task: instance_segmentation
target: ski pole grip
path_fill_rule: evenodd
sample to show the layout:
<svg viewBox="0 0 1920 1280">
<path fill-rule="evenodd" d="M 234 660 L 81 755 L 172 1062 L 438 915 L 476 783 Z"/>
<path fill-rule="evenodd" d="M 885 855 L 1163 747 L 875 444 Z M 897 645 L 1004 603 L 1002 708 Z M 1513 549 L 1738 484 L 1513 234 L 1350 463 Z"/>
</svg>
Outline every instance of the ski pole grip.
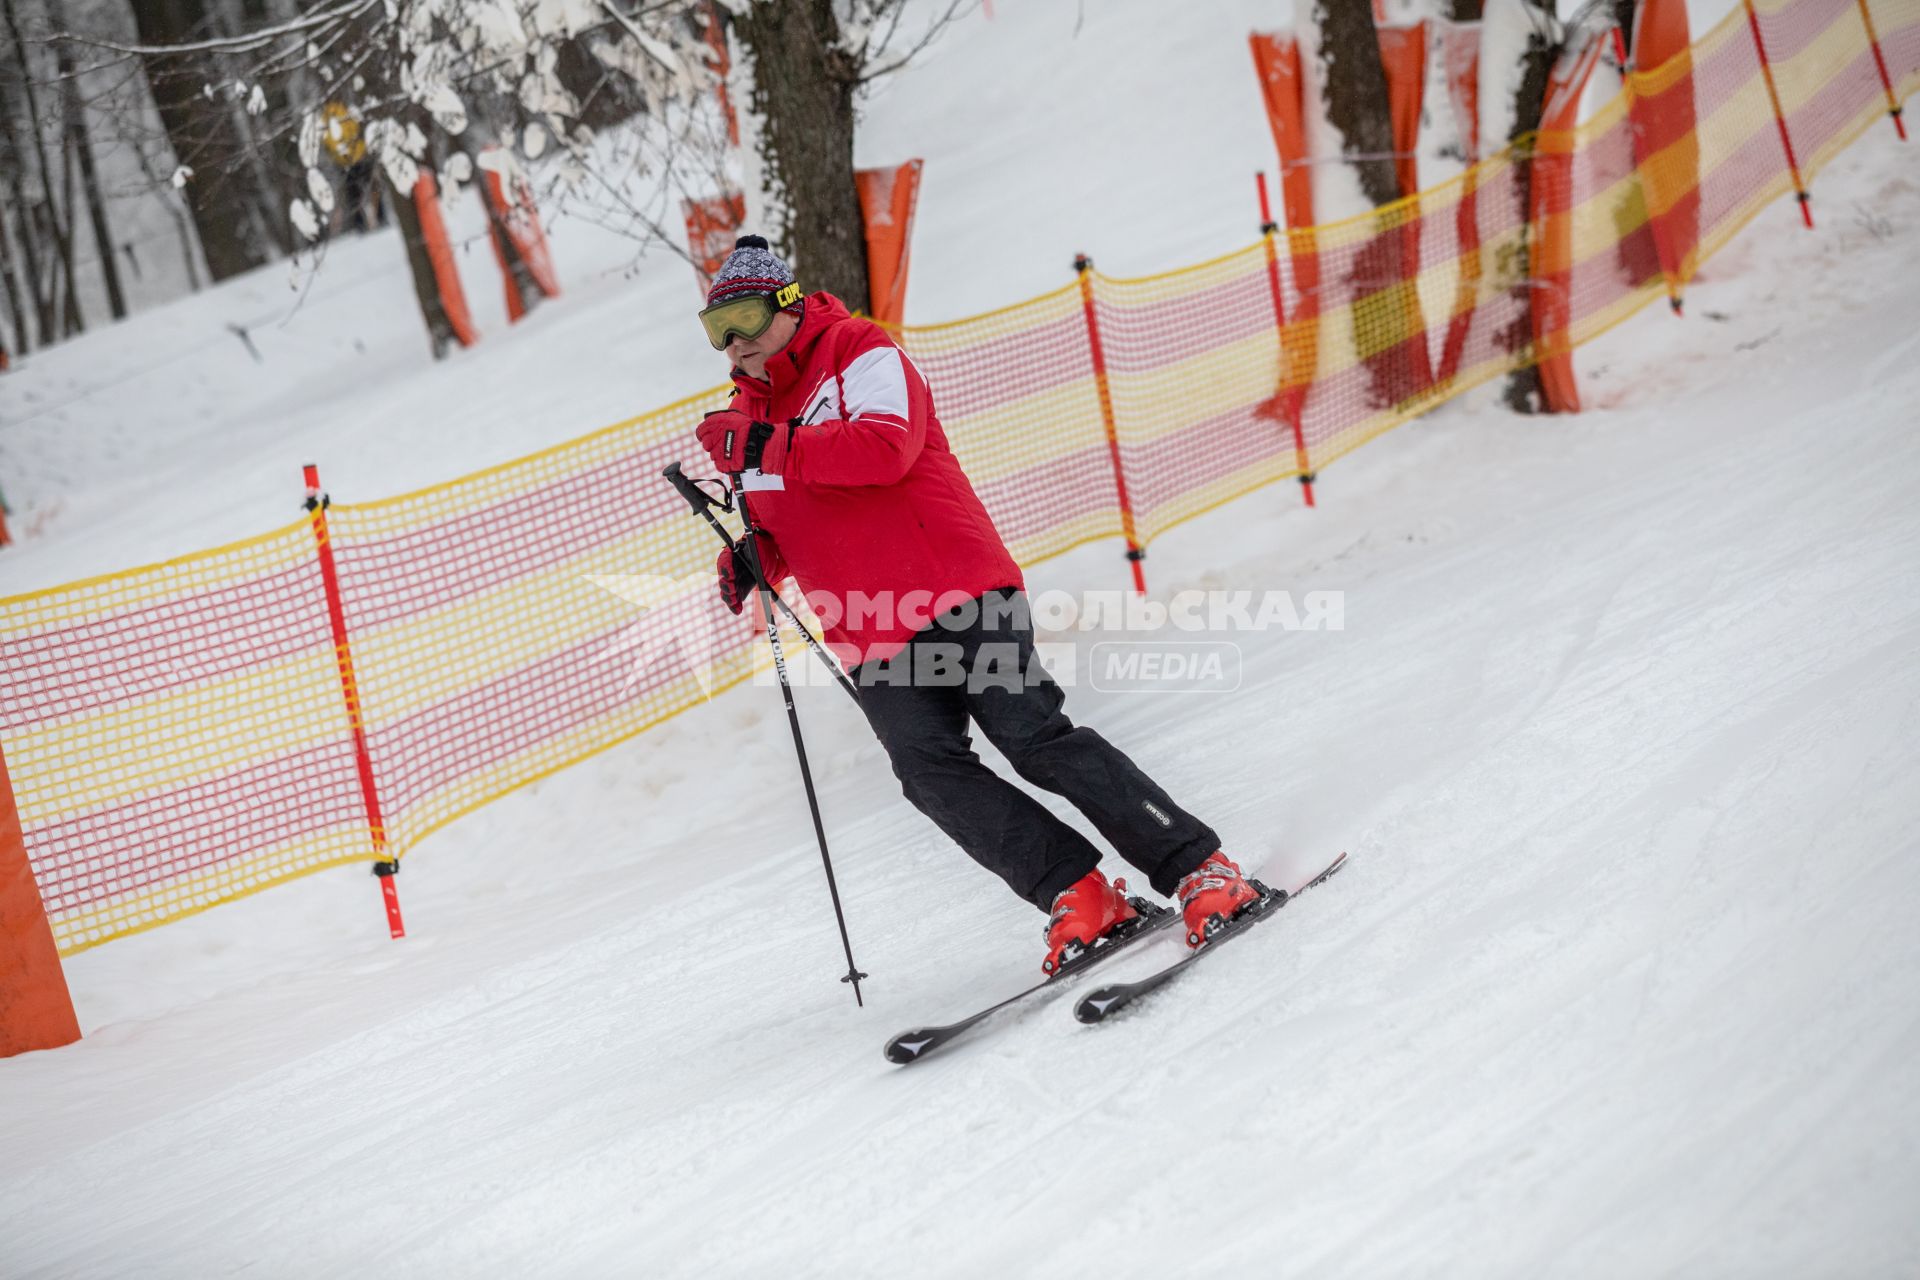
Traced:
<svg viewBox="0 0 1920 1280">
<path fill-rule="evenodd" d="M 676 461 L 664 468 L 662 474 L 695 511 L 703 512 L 714 504 L 712 499 L 704 492 L 684 473 L 680 462 Z"/>
</svg>

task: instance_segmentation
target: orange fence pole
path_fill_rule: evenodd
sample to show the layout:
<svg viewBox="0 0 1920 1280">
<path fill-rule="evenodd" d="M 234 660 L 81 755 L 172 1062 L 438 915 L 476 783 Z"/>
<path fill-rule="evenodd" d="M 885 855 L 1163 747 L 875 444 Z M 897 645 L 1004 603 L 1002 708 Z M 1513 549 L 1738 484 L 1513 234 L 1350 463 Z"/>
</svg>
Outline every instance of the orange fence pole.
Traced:
<svg viewBox="0 0 1920 1280">
<path fill-rule="evenodd" d="M 1256 171 L 1256 177 L 1261 217 L 1261 230 L 1279 342 L 1279 365 L 1281 385 L 1276 394 L 1283 414 L 1288 422 L 1294 438 L 1298 476 L 1306 506 L 1314 507 L 1313 480 L 1303 435 L 1301 397 L 1298 389 L 1286 387 L 1286 353 L 1285 340 L 1286 320 L 1278 264 L 1276 237 L 1279 227 L 1272 218 L 1268 187 L 1264 171 Z"/>
<path fill-rule="evenodd" d="M 1782 141 L 1793 183 L 1806 227 L 1812 230 L 1814 225 L 1810 205 L 1810 196 L 1801 175 L 1780 101 L 1753 0 L 1743 0 L 1765 84 Z"/>
<path fill-rule="evenodd" d="M 1623 91 L 1626 95 L 1637 180 L 1644 199 L 1652 242 L 1668 291 L 1670 307 L 1676 316 L 1683 314 L 1685 288 L 1697 255 L 1702 204 L 1697 89 L 1693 45 L 1685 0 L 1643 0 L 1635 9 L 1629 38 L 1618 26 L 1613 30 L 1622 55 Z M 1678 74 L 1663 74 L 1664 84 L 1648 95 L 1636 80 L 1640 69 L 1654 71 L 1678 65 Z M 1624 56 L 1630 43 L 1631 58 Z"/>
<path fill-rule="evenodd" d="M 479 339 L 479 333 L 471 318 L 438 199 L 437 183 L 431 171 L 421 169 L 412 194 L 415 212 L 437 290 L 455 339 L 463 346 L 473 346 Z"/>
<path fill-rule="evenodd" d="M 1146 553 L 1137 540 L 1134 518 L 1122 464 L 1108 374 L 1096 313 L 1091 275 L 1092 259 L 1082 254 L 1075 257 L 1074 268 L 1078 275 L 1099 401 L 1115 479 L 1124 535 L 1127 546 L 1126 558 L 1131 562 L 1135 591 L 1142 596 L 1146 593 L 1142 563 Z"/>
<path fill-rule="evenodd" d="M 0 754 L 0 1057 L 63 1046 L 81 1038 L 49 922 L 30 865 L 4 759 Z"/>
<path fill-rule="evenodd" d="M 881 324 L 894 327 L 902 325 L 910 259 L 911 239 L 924 160 L 916 158 L 896 166 L 856 170 L 855 181 L 862 213 L 870 281 L 869 316 Z"/>
<path fill-rule="evenodd" d="M 482 199 L 488 211 L 489 237 L 504 283 L 510 324 L 526 315 L 526 303 L 514 279 L 508 252 L 509 244 L 520 259 L 534 285 L 546 299 L 560 296 L 561 291 L 551 254 L 530 189 L 519 179 L 511 182 L 495 169 L 483 170 Z"/>
<path fill-rule="evenodd" d="M 1879 76 L 1882 82 L 1888 105 L 1888 110 L 1901 140 L 1907 140 L 1907 133 L 1902 117 L 1902 107 L 1895 94 L 1880 42 L 1867 0 L 1857 0 L 1858 5 L 1873 53 Z"/>
<path fill-rule="evenodd" d="M 698 289 L 703 299 L 727 257 L 734 247 L 745 218 L 744 194 L 724 193 L 718 196 L 682 200 L 690 254 L 696 272 Z"/>
<path fill-rule="evenodd" d="M 738 116 L 728 90 L 727 81 L 732 69 L 727 35 L 716 0 L 706 0 L 699 15 L 704 27 L 704 40 L 714 55 L 708 64 L 714 74 L 717 99 L 727 124 L 729 147 L 738 148 L 741 144 Z"/>
<path fill-rule="evenodd" d="M 343 694 L 353 739 L 355 758 L 376 859 L 372 871 L 380 878 L 391 938 L 401 939 L 405 932 L 394 878 L 399 868 L 398 860 L 386 858 L 388 846 L 370 755 L 367 746 L 363 714 L 352 660 L 337 572 L 326 517 L 331 499 L 321 490 L 315 464 L 303 467 L 307 495 L 304 505 L 310 516 L 318 554 Z"/>
</svg>

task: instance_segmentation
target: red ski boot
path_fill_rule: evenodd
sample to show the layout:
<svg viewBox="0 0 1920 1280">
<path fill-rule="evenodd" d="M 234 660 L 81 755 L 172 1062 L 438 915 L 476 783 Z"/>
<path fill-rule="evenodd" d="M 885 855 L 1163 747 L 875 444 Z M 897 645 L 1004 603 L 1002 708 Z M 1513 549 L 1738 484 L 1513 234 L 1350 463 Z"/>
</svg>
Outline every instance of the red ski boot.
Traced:
<svg viewBox="0 0 1920 1280">
<path fill-rule="evenodd" d="M 1188 945 L 1196 949 L 1205 942 L 1214 921 L 1226 922 L 1259 897 L 1259 892 L 1243 876 L 1239 867 L 1221 852 L 1216 851 L 1202 865 L 1179 882 L 1176 894 L 1183 909 Z"/>
<path fill-rule="evenodd" d="M 1110 883 L 1097 868 L 1055 897 L 1045 937 L 1049 950 L 1042 967 L 1045 974 L 1052 975 L 1065 963 L 1077 957 L 1118 926 L 1137 917 L 1138 913 L 1126 897 L 1124 879 Z"/>
</svg>

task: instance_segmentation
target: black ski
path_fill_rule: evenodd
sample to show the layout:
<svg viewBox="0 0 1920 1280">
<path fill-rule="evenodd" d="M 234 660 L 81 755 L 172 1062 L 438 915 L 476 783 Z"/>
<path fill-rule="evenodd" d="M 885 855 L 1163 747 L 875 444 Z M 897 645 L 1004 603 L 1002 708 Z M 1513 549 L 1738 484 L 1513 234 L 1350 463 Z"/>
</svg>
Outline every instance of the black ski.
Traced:
<svg viewBox="0 0 1920 1280">
<path fill-rule="evenodd" d="M 1331 877 L 1345 865 L 1347 855 L 1343 852 L 1321 872 L 1291 891 L 1271 889 L 1254 880 L 1263 895 L 1231 920 L 1215 929 L 1204 944 L 1173 964 L 1136 981 L 1106 984 L 1082 997 L 1075 1006 L 1074 1015 L 1081 1023 L 1096 1024 L 1168 982 L 1194 962 L 1273 915 L 1294 897 Z"/>
<path fill-rule="evenodd" d="M 1094 947 L 1063 964 L 1059 971 L 1034 985 L 968 1017 L 949 1025 L 914 1028 L 889 1039 L 883 1051 L 888 1061 L 902 1065 L 914 1063 L 1035 994 L 1049 990 L 1181 919 L 1180 911 L 1135 897 L 1131 899 L 1141 917 Z"/>
</svg>

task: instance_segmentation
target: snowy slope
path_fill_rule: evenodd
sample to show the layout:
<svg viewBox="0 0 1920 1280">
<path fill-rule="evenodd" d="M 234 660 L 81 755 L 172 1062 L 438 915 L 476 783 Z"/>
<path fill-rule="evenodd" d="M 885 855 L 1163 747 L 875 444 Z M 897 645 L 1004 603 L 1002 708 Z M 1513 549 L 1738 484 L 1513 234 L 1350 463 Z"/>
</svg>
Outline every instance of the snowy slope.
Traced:
<svg viewBox="0 0 1920 1280">
<path fill-rule="evenodd" d="M 1686 322 L 1650 311 L 1578 356 L 1592 413 L 1551 422 L 1455 404 L 1330 469 L 1311 513 L 1285 487 L 1252 496 L 1156 541 L 1148 571 L 1156 597 L 1209 586 L 1344 591 L 1345 629 L 1244 636 L 1245 684 L 1234 697 L 1070 693 L 1070 703 L 1275 876 L 1348 848 L 1348 871 L 1139 1011 L 1095 1031 L 1045 1004 L 985 1040 L 903 1072 L 878 1057 L 884 1036 L 1029 980 L 1039 961 L 1039 923 L 903 804 L 858 715 L 831 689 L 800 696 L 870 1006 L 849 1001 L 777 697 L 745 688 L 456 824 L 413 854 L 401 885 L 413 937 L 387 943 L 372 880 L 333 872 L 78 956 L 68 965 L 87 1040 L 0 1064 L 0 1272 L 9 1275 L 892 1275 L 1894 1275 L 1920 1265 L 1920 1112 L 1909 1065 L 1920 1048 L 1920 836 L 1920 511 L 1915 511 L 1920 179 L 1912 151 L 1873 133 L 1817 180 L 1821 230 L 1803 233 L 1789 203 L 1768 211 L 1691 288 Z M 211 417 L 121 389 L 87 399 L 88 429 L 0 434 L 0 445 L 71 505 L 21 561 L 23 576 L 216 527 L 180 497 L 201 476 L 215 494 L 280 484 L 270 423 L 229 445 L 221 426 L 285 407 L 293 445 L 323 441 L 362 483 L 447 458 L 355 416 L 388 400 L 476 413 L 470 434 L 424 419 L 424 439 L 511 452 L 515 423 L 463 400 L 475 360 L 433 370 L 375 343 L 373 387 L 303 364 L 329 391 L 304 411 L 245 365 L 173 374 Z M 591 281 L 502 341 L 494 397 L 531 396 L 544 369 L 572 376 L 561 396 L 605 397 L 610 344 L 547 364 L 657 285 Z M 91 447 L 123 479 L 113 520 L 64 472 L 107 404 L 156 411 L 172 450 L 144 450 L 133 428 Z M 1114 589 L 1125 580 L 1117 546 L 1099 545 L 1037 568 L 1034 589 Z"/>
</svg>

